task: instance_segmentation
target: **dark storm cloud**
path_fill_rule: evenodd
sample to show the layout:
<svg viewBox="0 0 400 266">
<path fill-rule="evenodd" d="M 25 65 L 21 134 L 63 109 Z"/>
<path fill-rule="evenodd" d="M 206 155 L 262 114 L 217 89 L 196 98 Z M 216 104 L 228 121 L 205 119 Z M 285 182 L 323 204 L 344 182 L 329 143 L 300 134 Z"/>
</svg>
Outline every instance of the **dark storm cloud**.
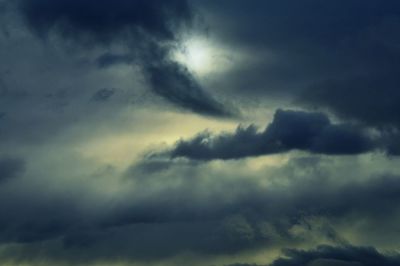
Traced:
<svg viewBox="0 0 400 266">
<path fill-rule="evenodd" d="M 90 0 L 80 1 L 75 0 L 71 1 L 64 0 L 55 2 L 50 0 L 39 0 L 27 1 L 21 0 L 21 9 L 31 27 L 39 34 L 45 36 L 54 27 L 58 28 L 59 33 L 64 35 L 69 38 L 92 38 L 96 41 L 105 42 L 112 42 L 116 39 L 121 38 L 123 34 L 132 34 L 142 31 L 151 35 L 160 40 L 166 40 L 175 38 L 174 29 L 170 27 L 176 27 L 183 22 L 188 21 L 191 15 L 189 7 L 186 1 L 182 0 L 171 0 L 165 1 L 155 0 L 145 1 L 137 0 L 135 1 L 123 0 L 114 1 L 112 4 L 108 1 L 103 0 L 99 1 Z"/>
<path fill-rule="evenodd" d="M 350 154 L 358 154 L 367 152 L 374 148 L 373 142 L 363 130 L 353 125 L 345 124 L 333 124 L 326 115 L 319 113 L 310 113 L 298 111 L 290 111 L 278 110 L 275 114 L 272 122 L 263 132 L 258 132 L 256 126 L 250 126 L 246 128 L 239 127 L 234 134 L 226 133 L 214 136 L 207 132 L 201 133 L 194 138 L 187 141 L 183 140 L 179 141 L 170 153 L 171 157 L 185 157 L 197 160 L 230 159 L 237 159 L 249 156 L 256 156 L 286 152 L 292 150 L 303 150 L 315 153 L 343 155 Z"/>
<path fill-rule="evenodd" d="M 284 0 L 280 2 L 256 0 L 248 4 L 238 0 L 230 1 L 199 1 L 199 5 L 209 12 L 210 28 L 221 41 L 245 50 L 257 59 L 255 63 L 239 65 L 236 70 L 221 79 L 226 85 L 228 91 L 232 91 L 245 97 L 249 95 L 267 100 L 272 95 L 278 95 L 291 99 L 295 99 L 309 107 L 328 108 L 345 118 L 356 119 L 374 126 L 399 126 L 400 79 L 397 71 L 400 66 L 400 3 L 395 0 L 382 1 L 376 0 L 351 0 L 346 2 L 309 0 L 303 1 Z"/>
<path fill-rule="evenodd" d="M 229 111 L 210 95 L 196 82 L 191 74 L 180 65 L 169 58 L 171 45 L 178 40 L 179 30 L 185 25 L 191 24 L 192 12 L 186 0 L 170 0 L 166 1 L 154 0 L 149 1 L 137 0 L 133 1 L 121 0 L 111 2 L 103 0 L 99 1 L 87 0 L 83 1 L 77 0 L 64 0 L 60 1 L 38 0 L 28 1 L 20 0 L 21 10 L 29 25 L 39 36 L 46 37 L 49 33 L 55 32 L 67 39 L 71 39 L 89 48 L 96 45 L 125 44 L 131 49 L 131 54 L 122 56 L 106 54 L 98 59 L 99 66 L 103 67 L 118 63 L 131 63 L 134 57 L 141 66 L 154 92 L 177 106 L 205 115 L 225 116 L 230 115 Z"/>
<path fill-rule="evenodd" d="M 394 155 L 399 156 L 400 154 L 400 132 L 396 130 L 389 130 L 389 132 L 384 132 L 383 134 L 384 136 L 382 141 L 384 146 L 385 146 L 388 154 L 390 155 Z"/>
<path fill-rule="evenodd" d="M 400 254 L 394 254 L 386 255 L 379 252 L 375 249 L 371 247 L 361 247 L 349 246 L 343 247 L 321 246 L 314 250 L 287 250 L 283 253 L 288 257 L 279 259 L 272 263 L 271 266 L 379 266 L 396 266 L 400 265 Z"/>
<path fill-rule="evenodd" d="M 314 85 L 305 91 L 301 97 L 301 99 L 309 104 L 313 104 L 317 103 L 318 105 L 325 106 L 333 110 L 342 117 L 353 118 L 359 119 L 369 125 L 373 125 L 382 128 L 388 128 L 395 127 L 399 128 L 400 124 L 400 108 L 399 104 L 400 100 L 400 80 L 397 73 L 393 70 L 386 70 L 388 73 L 376 73 L 365 76 L 354 77 L 347 79 L 330 80 Z"/>
<path fill-rule="evenodd" d="M 24 171 L 25 167 L 25 163 L 23 160 L 15 158 L 0 158 L 0 182 L 16 177 Z"/>
</svg>

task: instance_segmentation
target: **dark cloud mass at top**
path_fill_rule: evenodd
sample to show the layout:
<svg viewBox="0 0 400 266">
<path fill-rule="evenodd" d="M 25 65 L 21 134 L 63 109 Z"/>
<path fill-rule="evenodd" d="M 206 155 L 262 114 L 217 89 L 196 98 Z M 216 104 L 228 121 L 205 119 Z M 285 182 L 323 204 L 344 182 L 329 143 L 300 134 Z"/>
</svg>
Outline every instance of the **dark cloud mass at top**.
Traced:
<svg viewBox="0 0 400 266">
<path fill-rule="evenodd" d="M 155 0 L 145 1 L 137 0 L 133 1 L 125 0 L 118 0 L 113 2 L 102 0 L 99 1 L 89 0 L 80 1 L 76 0 L 68 1 L 64 0 L 55 2 L 50 0 L 38 0 L 28 1 L 20 0 L 21 9 L 29 24 L 39 35 L 46 34 L 55 27 L 61 34 L 71 38 L 92 38 L 96 41 L 105 42 L 112 42 L 119 38 L 125 38 L 123 35 L 139 33 L 141 31 L 149 34 L 157 39 L 162 40 L 174 39 L 176 27 L 180 26 L 181 22 L 189 21 L 191 16 L 190 10 L 187 2 L 183 0 L 169 0 L 165 1 Z"/>
<path fill-rule="evenodd" d="M 400 59 L 400 3 L 395 0 L 382 1 L 370 0 L 350 0 L 345 2 L 309 0 L 298 2 L 292 0 L 274 1 L 257 0 L 245 5 L 241 0 L 223 1 L 206 1 L 217 32 L 222 40 L 233 44 L 237 47 L 247 50 L 260 59 L 253 64 L 240 66 L 225 80 L 227 85 L 237 89 L 237 94 L 250 95 L 267 98 L 271 95 L 279 95 L 299 100 L 308 107 L 328 108 L 345 118 L 356 119 L 375 126 L 399 126 L 399 108 L 400 96 L 398 72 Z"/>
<path fill-rule="evenodd" d="M 400 77 L 400 1 L 394 0 L 125 0 L 0 0 L 0 265 L 17 266 L 189 266 L 400 266 Z"/>
</svg>

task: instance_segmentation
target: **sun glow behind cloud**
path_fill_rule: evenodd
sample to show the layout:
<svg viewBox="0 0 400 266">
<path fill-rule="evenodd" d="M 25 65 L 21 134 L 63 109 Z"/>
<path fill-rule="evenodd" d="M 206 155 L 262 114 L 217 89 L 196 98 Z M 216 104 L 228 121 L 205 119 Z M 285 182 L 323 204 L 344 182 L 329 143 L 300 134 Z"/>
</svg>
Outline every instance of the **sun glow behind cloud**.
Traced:
<svg viewBox="0 0 400 266">
<path fill-rule="evenodd" d="M 203 76 L 208 74 L 217 72 L 224 71 L 232 64 L 233 59 L 229 50 L 224 49 L 215 43 L 210 40 L 206 38 L 200 37 L 190 37 L 185 40 L 178 49 L 173 52 L 172 57 L 173 59 L 187 67 L 190 71 L 199 76 Z"/>
</svg>

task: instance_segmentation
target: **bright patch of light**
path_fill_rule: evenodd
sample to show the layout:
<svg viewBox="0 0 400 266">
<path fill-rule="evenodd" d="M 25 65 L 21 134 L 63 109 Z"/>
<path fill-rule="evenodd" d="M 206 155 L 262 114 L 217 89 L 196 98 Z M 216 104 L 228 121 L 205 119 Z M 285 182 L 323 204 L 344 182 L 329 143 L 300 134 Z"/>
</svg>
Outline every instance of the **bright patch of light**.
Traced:
<svg viewBox="0 0 400 266">
<path fill-rule="evenodd" d="M 221 60 L 227 61 L 227 57 L 222 53 L 220 48 L 219 48 L 207 39 L 199 38 L 190 38 L 183 43 L 180 48 L 173 55 L 173 59 L 182 64 L 186 66 L 189 70 L 198 75 L 202 75 L 221 70 L 222 66 L 227 64 L 221 64 Z"/>
<path fill-rule="evenodd" d="M 209 47 L 206 46 L 206 44 L 199 42 L 195 42 L 193 41 L 188 44 L 186 51 L 186 57 L 188 65 L 196 71 L 200 72 L 205 71 L 210 68 L 211 64 L 212 51 L 210 51 Z"/>
</svg>

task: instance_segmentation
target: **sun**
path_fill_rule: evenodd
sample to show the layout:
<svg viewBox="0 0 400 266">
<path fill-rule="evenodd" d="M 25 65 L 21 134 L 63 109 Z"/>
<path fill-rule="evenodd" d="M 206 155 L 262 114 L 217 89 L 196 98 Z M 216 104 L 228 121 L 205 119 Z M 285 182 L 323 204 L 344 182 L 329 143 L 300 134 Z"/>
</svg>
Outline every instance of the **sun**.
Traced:
<svg viewBox="0 0 400 266">
<path fill-rule="evenodd" d="M 188 66 L 194 70 L 199 72 L 203 72 L 210 68 L 211 65 L 212 53 L 211 49 L 205 44 L 199 41 L 192 41 L 187 44 L 186 53 L 186 57 Z"/>
<path fill-rule="evenodd" d="M 206 74 L 211 71 L 212 71 L 213 67 L 213 59 L 215 51 L 214 52 L 213 48 L 210 43 L 203 39 L 193 38 L 186 41 L 182 44 L 181 48 L 176 51 L 173 56 L 174 60 L 175 60 L 184 65 L 191 71 L 198 75 L 202 75 Z"/>
<path fill-rule="evenodd" d="M 191 36 L 188 38 L 183 39 L 179 46 L 171 53 L 172 60 L 176 61 L 184 66 L 197 77 L 201 78 L 210 77 L 210 75 L 217 75 L 227 71 L 233 67 L 237 62 L 237 53 L 233 52 L 230 48 L 224 46 L 214 39 L 200 35 L 195 36 Z"/>
</svg>

